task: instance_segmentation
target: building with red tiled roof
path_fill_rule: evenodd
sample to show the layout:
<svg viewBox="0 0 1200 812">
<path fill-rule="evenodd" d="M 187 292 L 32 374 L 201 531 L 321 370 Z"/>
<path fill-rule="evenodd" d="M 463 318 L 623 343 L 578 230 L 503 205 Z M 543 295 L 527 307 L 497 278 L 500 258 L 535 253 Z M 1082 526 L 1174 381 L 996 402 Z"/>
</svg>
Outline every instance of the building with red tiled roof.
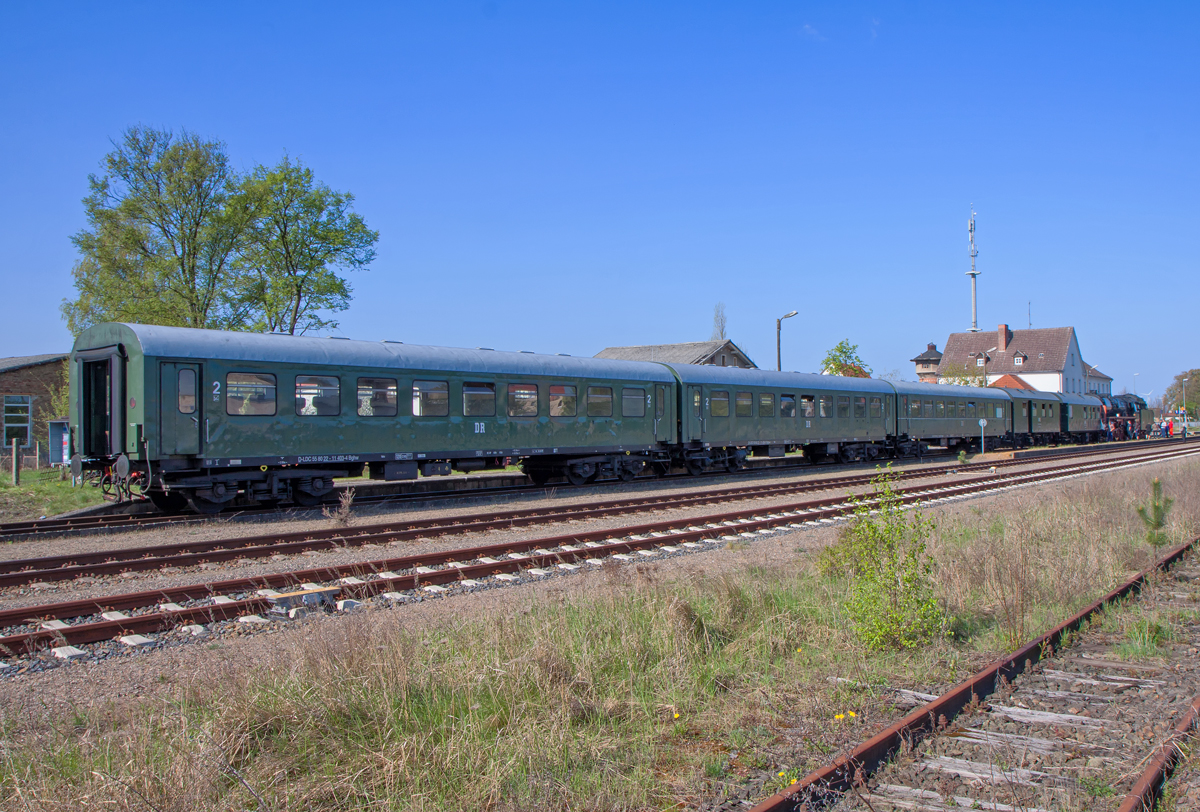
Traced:
<svg viewBox="0 0 1200 812">
<path fill-rule="evenodd" d="M 996 380 L 988 384 L 989 387 L 1023 390 L 1034 390 L 1034 388 L 1018 376 L 1010 374 L 1006 374 L 1001 376 Z"/>
<path fill-rule="evenodd" d="M 1111 394 L 1111 379 L 1082 360 L 1075 329 L 1071 327 L 1013 330 L 1001 323 L 996 332 L 966 332 L 950 334 L 938 364 L 937 377 L 939 382 L 976 382 L 990 385 L 1006 376 L 1014 376 L 1034 390 L 1074 393 Z"/>
</svg>

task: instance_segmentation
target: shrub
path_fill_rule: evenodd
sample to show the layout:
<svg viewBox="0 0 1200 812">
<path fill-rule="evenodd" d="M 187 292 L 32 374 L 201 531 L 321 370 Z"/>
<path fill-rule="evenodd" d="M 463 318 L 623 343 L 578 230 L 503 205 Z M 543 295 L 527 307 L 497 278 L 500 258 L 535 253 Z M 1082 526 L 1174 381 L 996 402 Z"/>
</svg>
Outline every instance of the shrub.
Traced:
<svg viewBox="0 0 1200 812">
<path fill-rule="evenodd" d="M 1164 529 L 1166 525 L 1166 518 L 1174 502 L 1174 498 L 1164 498 L 1162 492 L 1162 485 L 1160 479 L 1156 477 L 1152 483 L 1152 492 L 1150 504 L 1137 507 L 1137 512 L 1147 530 L 1146 540 L 1156 550 L 1168 542 L 1168 537 Z"/>
<path fill-rule="evenodd" d="M 849 578 L 850 594 L 847 607 L 857 637 L 870 649 L 915 648 L 946 632 L 946 615 L 936 597 L 932 559 L 926 551 L 926 543 L 934 527 L 933 522 L 917 511 L 905 512 L 902 500 L 892 489 L 892 474 L 890 469 L 874 480 L 877 491 L 872 497 L 852 500 L 856 503 L 854 519 L 837 543 L 824 552 L 818 566 L 824 573 L 841 572 Z"/>
</svg>

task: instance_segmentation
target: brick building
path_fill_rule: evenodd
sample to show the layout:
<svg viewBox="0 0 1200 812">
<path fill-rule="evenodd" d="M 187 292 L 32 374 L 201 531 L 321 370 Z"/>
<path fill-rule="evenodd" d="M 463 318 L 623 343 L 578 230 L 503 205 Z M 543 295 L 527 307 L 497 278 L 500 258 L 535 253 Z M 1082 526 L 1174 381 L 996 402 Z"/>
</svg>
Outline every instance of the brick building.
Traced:
<svg viewBox="0 0 1200 812">
<path fill-rule="evenodd" d="M 9 450 L 14 439 L 18 440 L 23 448 L 31 448 L 38 439 L 46 446 L 46 421 L 52 418 L 66 416 L 51 414 L 51 393 L 61 385 L 69 354 L 61 353 L 18 357 L 0 358 L 0 396 L 3 400 L 3 411 L 0 415 L 0 426 L 4 447 Z"/>
</svg>

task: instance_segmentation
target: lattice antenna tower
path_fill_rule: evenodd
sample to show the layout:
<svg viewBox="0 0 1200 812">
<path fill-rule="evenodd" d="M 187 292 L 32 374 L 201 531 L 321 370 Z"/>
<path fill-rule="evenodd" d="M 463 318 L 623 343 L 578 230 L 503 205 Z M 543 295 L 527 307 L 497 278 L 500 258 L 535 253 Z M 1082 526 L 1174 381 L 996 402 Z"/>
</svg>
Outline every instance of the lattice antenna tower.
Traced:
<svg viewBox="0 0 1200 812">
<path fill-rule="evenodd" d="M 975 213 L 972 206 L 971 215 L 968 223 L 969 245 L 969 254 L 971 261 L 971 270 L 967 273 L 971 278 L 972 325 L 970 331 L 975 333 L 979 331 L 977 319 L 977 277 L 980 272 L 976 270 L 976 259 L 978 252 L 975 242 Z"/>
</svg>

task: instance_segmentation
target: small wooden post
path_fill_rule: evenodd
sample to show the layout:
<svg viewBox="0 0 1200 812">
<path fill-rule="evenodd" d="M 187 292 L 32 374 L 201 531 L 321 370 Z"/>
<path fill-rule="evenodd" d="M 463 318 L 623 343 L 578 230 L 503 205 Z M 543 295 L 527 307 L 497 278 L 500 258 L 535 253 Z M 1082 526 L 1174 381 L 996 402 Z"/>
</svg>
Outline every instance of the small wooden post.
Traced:
<svg viewBox="0 0 1200 812">
<path fill-rule="evenodd" d="M 35 444 L 35 471 L 40 471 L 40 440 L 37 440 Z"/>
<path fill-rule="evenodd" d="M 15 437 L 12 442 L 12 484 L 17 487 L 20 483 L 20 470 L 19 445 L 19 440 Z"/>
</svg>

